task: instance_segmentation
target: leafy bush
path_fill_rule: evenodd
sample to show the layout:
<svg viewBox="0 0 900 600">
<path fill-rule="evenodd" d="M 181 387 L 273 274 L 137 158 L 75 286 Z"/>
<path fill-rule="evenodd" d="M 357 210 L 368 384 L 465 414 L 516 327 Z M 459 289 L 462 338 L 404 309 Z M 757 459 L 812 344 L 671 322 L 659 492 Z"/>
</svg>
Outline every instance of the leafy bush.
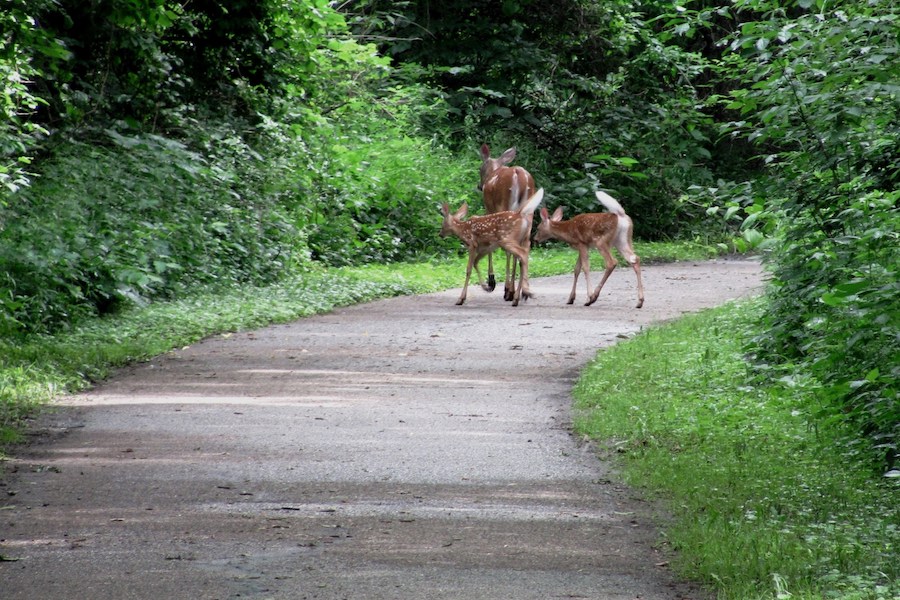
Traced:
<svg viewBox="0 0 900 600">
<path fill-rule="evenodd" d="M 14 0 L 0 12 L 0 29 L 3 33 L 0 60 L 0 139 L 0 208 L 4 205 L 10 195 L 29 183 L 28 167 L 32 159 L 31 152 L 47 132 L 45 128 L 31 119 L 43 102 L 29 86 L 29 82 L 39 71 L 32 63 L 40 53 L 63 55 L 67 52 L 53 43 L 53 38 L 35 26 L 34 16 L 30 11 L 50 5 L 48 0 L 31 1 L 26 4 L 23 0 Z"/>
<path fill-rule="evenodd" d="M 834 216 L 840 219 L 840 235 L 824 233 L 811 215 L 794 212 L 780 239 L 770 267 L 773 277 L 771 310 L 762 320 L 766 327 L 764 334 L 758 336 L 756 350 L 761 369 L 767 371 L 778 363 L 793 371 L 798 363 L 813 380 L 805 385 L 816 387 L 816 402 L 807 409 L 812 420 L 844 431 L 848 453 L 874 455 L 880 466 L 888 470 L 896 465 L 900 440 L 900 401 L 897 382 L 900 378 L 900 218 L 900 191 L 863 193 Z"/>
<path fill-rule="evenodd" d="M 31 187 L 20 191 L 0 213 L 4 226 L 0 231 L 0 305 L 4 331 L 48 331 L 85 316 L 107 313 L 124 301 L 140 303 L 158 297 L 172 297 L 191 285 L 271 281 L 289 261 L 291 229 L 282 211 L 239 182 L 263 167 L 252 162 L 230 164 L 220 156 L 210 168 L 204 157 L 187 149 L 183 144 L 155 136 L 126 137 L 111 131 L 106 145 L 70 141 L 57 148 L 52 158 L 42 162 L 42 176 Z M 249 157 L 245 149 L 237 153 Z"/>
<path fill-rule="evenodd" d="M 637 223 L 637 234 L 644 239 L 671 239 L 701 228 L 694 223 L 705 214 L 678 200 L 690 185 L 713 184 L 712 170 L 724 153 L 716 153 L 715 128 L 694 85 L 707 63 L 697 54 L 658 42 L 650 22 L 652 7 L 640 6 L 628 0 L 600 3 L 581 0 L 523 2 L 453 1 L 436 6 L 428 2 L 391 3 L 368 0 L 350 5 L 358 13 L 350 20 L 359 35 L 381 34 L 383 52 L 414 66 L 419 80 L 442 92 L 449 108 L 451 147 L 466 153 L 485 141 L 498 151 L 513 145 L 520 149 L 519 163 L 532 171 L 553 200 L 577 212 L 598 211 L 593 189 L 603 188 L 620 198 Z M 542 19 L 529 19 L 528 14 L 542 14 Z M 430 34 L 420 35 L 424 26 Z"/>
<path fill-rule="evenodd" d="M 828 424 L 847 432 L 846 441 L 851 453 L 866 452 L 887 470 L 900 458 L 900 406 L 897 383 L 900 372 L 900 300 L 897 267 L 900 262 L 900 215 L 898 211 L 900 172 L 895 150 L 900 146 L 900 105 L 896 83 L 900 77 L 900 43 L 895 32 L 900 13 L 891 1 L 819 3 L 801 2 L 790 12 L 768 1 L 742 1 L 739 12 L 700 13 L 701 20 L 732 13 L 738 22 L 729 42 L 725 72 L 742 84 L 731 92 L 723 109 L 737 116 L 727 127 L 732 136 L 745 136 L 764 152 L 769 177 L 753 183 L 754 195 L 765 200 L 764 205 L 756 202 L 746 224 L 777 223 L 767 258 L 773 276 L 770 309 L 762 320 L 763 332 L 758 336 L 757 357 L 764 370 L 779 366 L 810 378 L 818 391 L 816 403 L 807 409 L 818 425 Z"/>
<path fill-rule="evenodd" d="M 305 153 L 294 158 L 306 166 L 296 185 L 295 221 L 306 234 L 312 258 L 333 265 L 404 260 L 449 246 L 438 238 L 439 202 L 481 204 L 480 195 L 475 192 L 479 163 L 474 152 L 463 157 L 456 156 L 436 139 L 420 129 L 424 121 L 436 122 L 446 117 L 446 105 L 423 86 L 411 85 L 344 89 L 339 103 L 332 104 L 326 115 L 315 119 L 315 127 L 306 126 L 300 134 Z M 371 68 L 374 54 L 345 57 L 343 69 L 356 74 Z M 344 81 L 358 81 L 361 77 L 348 77 Z M 320 60 L 335 59 L 327 53 Z"/>
</svg>

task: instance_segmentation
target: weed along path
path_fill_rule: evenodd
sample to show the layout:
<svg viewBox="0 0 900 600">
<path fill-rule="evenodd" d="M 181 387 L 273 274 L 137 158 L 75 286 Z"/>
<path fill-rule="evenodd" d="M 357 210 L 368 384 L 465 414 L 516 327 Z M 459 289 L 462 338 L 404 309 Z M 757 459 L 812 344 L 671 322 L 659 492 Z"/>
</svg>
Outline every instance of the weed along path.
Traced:
<svg viewBox="0 0 900 600">
<path fill-rule="evenodd" d="M 600 348 L 649 324 L 759 291 L 762 271 L 756 261 L 724 261 L 645 266 L 646 304 L 637 311 L 634 274 L 619 268 L 594 306 L 566 305 L 571 276 L 531 280 L 535 298 L 512 309 L 501 296 L 472 289 L 464 307 L 454 306 L 459 290 L 375 302 L 260 330 L 217 337 L 123 370 L 89 393 L 63 399 L 56 410 L 40 419 L 36 439 L 3 466 L 0 512 L 0 595 L 4 600 L 103 599 L 395 599 L 540 600 L 570 598 L 646 600 L 702 597 L 693 587 L 675 582 L 659 549 L 649 510 L 570 430 L 570 390 L 579 371 Z"/>
</svg>

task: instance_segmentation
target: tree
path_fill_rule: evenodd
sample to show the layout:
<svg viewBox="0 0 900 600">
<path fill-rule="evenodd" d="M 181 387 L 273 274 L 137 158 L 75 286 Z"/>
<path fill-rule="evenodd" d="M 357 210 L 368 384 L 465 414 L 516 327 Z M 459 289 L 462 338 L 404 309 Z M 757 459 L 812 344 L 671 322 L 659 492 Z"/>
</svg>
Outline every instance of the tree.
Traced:
<svg viewBox="0 0 900 600">
<path fill-rule="evenodd" d="M 34 94 L 30 86 L 34 78 L 41 74 L 34 63 L 41 55 L 65 57 L 68 53 L 53 36 L 37 27 L 34 17 L 35 13 L 50 2 L 27 2 L 17 0 L 0 14 L 0 29 L 3 33 L 0 55 L 0 77 L 3 87 L 1 99 L 3 111 L 0 115 L 0 209 L 5 204 L 10 195 L 29 183 L 28 166 L 32 161 L 31 151 L 47 133 L 46 129 L 32 119 L 43 102 L 41 98 Z"/>
</svg>

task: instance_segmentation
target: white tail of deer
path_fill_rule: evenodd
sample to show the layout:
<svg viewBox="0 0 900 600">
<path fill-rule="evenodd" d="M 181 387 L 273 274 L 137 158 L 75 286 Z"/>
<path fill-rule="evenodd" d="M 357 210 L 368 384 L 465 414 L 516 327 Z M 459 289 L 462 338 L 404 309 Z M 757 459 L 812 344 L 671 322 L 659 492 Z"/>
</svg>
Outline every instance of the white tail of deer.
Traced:
<svg viewBox="0 0 900 600">
<path fill-rule="evenodd" d="M 593 304 L 597 299 L 605 283 L 618 264 L 609 249 L 614 246 L 632 267 L 637 277 L 638 293 L 637 308 L 641 308 L 644 301 L 644 294 L 640 266 L 640 259 L 632 248 L 633 222 L 625 212 L 619 202 L 604 192 L 596 191 L 597 199 L 611 212 L 603 213 L 591 213 L 578 215 L 567 221 L 562 221 L 562 207 L 558 207 L 550 217 L 546 208 L 541 208 L 541 220 L 535 238 L 538 242 L 553 238 L 564 241 L 579 253 L 575 266 L 573 286 L 568 301 L 568 305 L 574 302 L 579 274 L 583 271 L 589 297 L 586 306 Z M 592 293 L 589 278 L 589 250 L 591 246 L 595 247 L 603 257 L 605 264 L 605 272 L 597 288 Z"/>
<path fill-rule="evenodd" d="M 469 252 L 465 282 L 460 296 L 456 304 L 461 305 L 465 302 L 472 269 L 475 268 L 479 285 L 487 291 L 491 291 L 482 282 L 478 264 L 481 258 L 499 248 L 503 248 L 517 259 L 521 265 L 519 284 L 513 291 L 512 306 L 518 306 L 520 298 L 528 299 L 523 287 L 527 279 L 529 252 L 521 241 L 528 238 L 530 233 L 530 225 L 534 212 L 543 198 L 542 188 L 514 211 L 504 211 L 482 216 L 474 216 L 464 222 L 468 208 L 465 202 L 455 213 L 451 213 L 447 203 L 442 204 L 443 221 L 440 234 L 443 237 L 454 235 L 464 242 Z"/>
<path fill-rule="evenodd" d="M 536 189 L 534 179 L 528 171 L 521 167 L 508 167 L 516 155 L 516 148 L 509 148 L 496 159 L 491 158 L 488 144 L 483 144 L 480 150 L 482 161 L 478 189 L 482 191 L 485 210 L 489 214 L 506 211 L 513 211 L 532 197 Z M 515 283 L 516 262 L 511 254 L 506 254 L 506 273 L 504 289 L 504 300 L 512 300 Z M 492 291 L 495 287 L 495 279 L 491 254 L 488 254 L 488 284 L 485 290 Z M 528 215 L 528 235 L 519 243 L 525 248 L 526 252 L 530 251 L 530 234 L 533 215 Z M 527 276 L 523 285 L 525 296 L 531 296 Z"/>
</svg>

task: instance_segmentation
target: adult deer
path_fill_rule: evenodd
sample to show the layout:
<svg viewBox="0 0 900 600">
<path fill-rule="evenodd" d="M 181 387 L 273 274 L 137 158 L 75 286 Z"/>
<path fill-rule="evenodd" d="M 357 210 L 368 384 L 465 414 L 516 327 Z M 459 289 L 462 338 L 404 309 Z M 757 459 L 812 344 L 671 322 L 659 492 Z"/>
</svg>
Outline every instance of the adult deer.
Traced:
<svg viewBox="0 0 900 600">
<path fill-rule="evenodd" d="M 640 266 L 640 259 L 634 251 L 632 245 L 633 223 L 619 202 L 604 192 L 596 191 L 597 199 L 611 212 L 603 213 L 590 213 L 578 215 L 567 221 L 562 221 L 562 207 L 558 207 L 550 217 L 546 208 L 541 208 L 541 218 L 535 238 L 539 242 L 552 238 L 562 240 L 578 251 L 578 258 L 575 265 L 573 286 L 567 304 L 573 304 L 576 294 L 576 288 L 579 274 L 583 271 L 589 297 L 584 306 L 589 306 L 596 301 L 605 283 L 618 264 L 609 249 L 614 246 L 632 267 L 637 277 L 638 291 L 638 299 L 637 308 L 642 308 L 644 296 Z M 591 246 L 595 247 L 603 257 L 605 264 L 605 272 L 598 286 L 592 294 L 589 279 L 589 250 Z"/>
<path fill-rule="evenodd" d="M 491 291 L 482 281 L 478 263 L 484 256 L 501 247 L 516 258 L 521 264 L 519 284 L 514 290 L 512 296 L 512 306 L 518 306 L 520 298 L 528 299 L 529 295 L 523 284 L 527 279 L 529 254 L 528 249 L 523 243 L 530 235 L 530 224 L 533 218 L 533 214 L 543 198 L 542 188 L 514 210 L 498 212 L 481 216 L 474 216 L 464 221 L 468 208 L 465 202 L 455 213 L 451 213 L 447 203 L 442 204 L 443 221 L 440 234 L 442 238 L 455 234 L 466 246 L 469 252 L 465 281 L 461 294 L 456 304 L 461 305 L 465 302 L 472 269 L 475 268 L 479 285 L 486 291 Z M 517 178 L 513 178 L 514 188 L 518 185 Z"/>
<path fill-rule="evenodd" d="M 483 194 L 483 202 L 487 214 L 516 210 L 518 206 L 525 203 L 534 193 L 536 189 L 534 179 L 528 171 L 521 167 L 508 167 L 516 155 L 516 148 L 509 148 L 496 159 L 490 157 L 490 150 L 488 144 L 482 144 L 480 151 L 482 162 L 480 169 L 480 181 L 478 188 Z M 512 300 L 515 282 L 516 263 L 511 254 L 506 252 L 506 273 L 504 289 L 504 300 Z M 496 284 L 493 268 L 492 254 L 488 254 L 488 280 L 487 291 L 493 291 Z M 526 252 L 530 252 L 530 234 L 533 215 L 528 215 L 528 234 L 522 244 Z M 527 276 L 522 286 L 526 294 L 531 296 Z M 519 184 L 517 191 L 513 189 L 513 180 L 516 176 Z"/>
</svg>

